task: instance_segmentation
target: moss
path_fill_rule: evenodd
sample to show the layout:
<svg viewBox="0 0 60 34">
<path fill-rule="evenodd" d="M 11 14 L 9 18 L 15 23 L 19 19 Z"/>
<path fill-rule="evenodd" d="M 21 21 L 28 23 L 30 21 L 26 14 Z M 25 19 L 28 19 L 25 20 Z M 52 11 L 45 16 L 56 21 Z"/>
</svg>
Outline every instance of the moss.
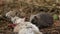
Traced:
<svg viewBox="0 0 60 34">
<path fill-rule="evenodd" d="M 54 20 L 58 20 L 59 18 L 57 14 L 54 14 L 53 17 Z"/>
</svg>

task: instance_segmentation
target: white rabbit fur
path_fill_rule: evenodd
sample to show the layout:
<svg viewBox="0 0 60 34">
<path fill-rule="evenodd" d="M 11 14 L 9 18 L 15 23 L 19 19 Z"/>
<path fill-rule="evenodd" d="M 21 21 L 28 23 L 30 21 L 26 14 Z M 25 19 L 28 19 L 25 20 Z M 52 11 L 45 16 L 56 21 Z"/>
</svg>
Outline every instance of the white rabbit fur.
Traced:
<svg viewBox="0 0 60 34">
<path fill-rule="evenodd" d="M 41 34 L 43 33 L 39 31 L 38 27 L 33 24 L 30 22 L 25 22 L 25 18 L 20 18 L 16 16 L 14 17 L 13 17 L 9 14 L 13 12 L 8 12 L 7 14 L 6 12 L 6 17 L 11 18 L 11 22 L 12 20 L 13 24 L 17 24 L 18 25 L 14 27 L 14 32 L 18 32 L 18 34 Z"/>
</svg>

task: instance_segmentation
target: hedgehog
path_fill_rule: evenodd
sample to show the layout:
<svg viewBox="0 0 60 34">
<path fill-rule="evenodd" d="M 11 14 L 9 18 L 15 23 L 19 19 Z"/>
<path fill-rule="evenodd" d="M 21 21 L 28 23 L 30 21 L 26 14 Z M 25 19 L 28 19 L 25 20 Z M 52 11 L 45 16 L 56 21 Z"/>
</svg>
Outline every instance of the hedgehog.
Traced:
<svg viewBox="0 0 60 34">
<path fill-rule="evenodd" d="M 53 18 L 51 14 L 43 12 L 42 12 L 40 13 L 39 13 L 35 15 L 31 15 L 30 20 L 31 23 L 36 25 L 39 29 L 48 28 L 46 27 L 51 27 L 53 24 Z"/>
</svg>

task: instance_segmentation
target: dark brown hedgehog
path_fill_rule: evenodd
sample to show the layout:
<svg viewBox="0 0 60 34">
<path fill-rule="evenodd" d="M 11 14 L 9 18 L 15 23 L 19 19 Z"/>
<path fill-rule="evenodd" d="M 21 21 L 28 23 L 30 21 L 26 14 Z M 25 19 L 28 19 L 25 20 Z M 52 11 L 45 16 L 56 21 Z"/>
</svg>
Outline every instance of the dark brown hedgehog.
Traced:
<svg viewBox="0 0 60 34">
<path fill-rule="evenodd" d="M 34 24 L 40 29 L 49 27 L 53 25 L 53 18 L 50 14 L 46 13 L 38 13 L 40 14 L 32 15 L 30 18 L 30 22 Z"/>
</svg>

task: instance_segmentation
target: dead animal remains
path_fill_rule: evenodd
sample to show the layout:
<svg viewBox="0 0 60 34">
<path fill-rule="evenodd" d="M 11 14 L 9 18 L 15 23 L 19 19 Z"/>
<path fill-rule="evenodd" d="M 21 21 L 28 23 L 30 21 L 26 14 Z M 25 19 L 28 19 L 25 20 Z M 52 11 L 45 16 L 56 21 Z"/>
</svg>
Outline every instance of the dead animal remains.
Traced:
<svg viewBox="0 0 60 34">
<path fill-rule="evenodd" d="M 38 27 L 37 27 L 33 24 L 30 22 L 25 22 L 25 18 L 20 18 L 16 16 L 12 17 L 14 16 L 11 16 L 12 11 L 7 13 L 6 12 L 6 17 L 11 18 L 11 21 L 14 22 L 12 23 L 17 25 L 14 27 L 14 32 L 18 32 L 18 34 L 41 34 L 43 33 L 39 31 Z M 13 15 L 13 14 L 12 13 L 12 15 Z"/>
</svg>

